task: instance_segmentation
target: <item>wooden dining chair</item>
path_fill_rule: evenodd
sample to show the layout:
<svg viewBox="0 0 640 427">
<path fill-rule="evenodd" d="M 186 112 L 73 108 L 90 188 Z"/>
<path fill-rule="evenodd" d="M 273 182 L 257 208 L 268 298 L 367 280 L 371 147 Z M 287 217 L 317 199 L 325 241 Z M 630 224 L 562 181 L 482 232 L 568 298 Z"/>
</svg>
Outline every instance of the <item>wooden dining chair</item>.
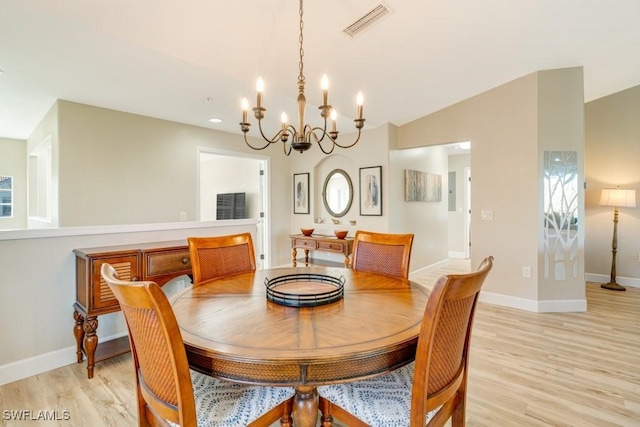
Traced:
<svg viewBox="0 0 640 427">
<path fill-rule="evenodd" d="M 255 271 L 256 267 L 255 256 L 251 233 L 242 233 L 233 235 L 206 237 L 191 237 L 187 239 L 191 262 L 194 285 L 210 279 L 229 276 L 241 273 Z"/>
<path fill-rule="evenodd" d="M 414 234 L 393 234 L 379 233 L 357 230 L 354 239 L 353 257 L 352 266 L 353 270 L 371 272 L 384 275 L 408 279 L 411 252 Z"/>
<path fill-rule="evenodd" d="M 318 387 L 323 427 L 332 426 L 333 416 L 351 427 L 371 426 L 376 427 L 394 426 L 423 427 L 443 426 L 451 418 L 451 427 L 461 427 L 465 425 L 466 400 L 470 341 L 475 310 L 481 287 L 493 264 L 493 256 L 482 261 L 477 271 L 469 274 L 446 275 L 440 278 L 434 286 L 427 303 L 418 340 L 415 361 L 387 374 L 358 382 Z"/>
<path fill-rule="evenodd" d="M 120 280 L 115 267 L 105 262 L 101 268 L 101 275 L 118 301 L 126 320 L 135 370 L 139 426 L 178 425 L 187 427 L 200 426 L 214 427 L 249 426 L 270 426 L 280 418 L 281 425 L 290 427 L 292 422 L 290 415 L 293 404 L 294 388 L 264 387 L 238 384 L 208 376 L 189 369 L 187 356 L 176 319 L 168 299 L 157 284 L 149 281 L 135 282 Z"/>
</svg>

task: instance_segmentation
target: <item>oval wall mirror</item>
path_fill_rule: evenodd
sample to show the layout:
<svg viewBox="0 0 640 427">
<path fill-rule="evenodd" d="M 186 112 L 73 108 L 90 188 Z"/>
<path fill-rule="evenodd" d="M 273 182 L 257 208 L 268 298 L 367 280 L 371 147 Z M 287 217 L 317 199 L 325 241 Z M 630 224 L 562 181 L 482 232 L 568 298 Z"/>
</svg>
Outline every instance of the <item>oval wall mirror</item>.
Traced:
<svg viewBox="0 0 640 427">
<path fill-rule="evenodd" d="M 342 217 L 348 212 L 352 203 L 353 195 L 353 188 L 351 180 L 348 174 L 343 169 L 335 169 L 329 173 L 324 182 L 322 195 L 324 205 L 329 214 L 334 217 Z"/>
</svg>

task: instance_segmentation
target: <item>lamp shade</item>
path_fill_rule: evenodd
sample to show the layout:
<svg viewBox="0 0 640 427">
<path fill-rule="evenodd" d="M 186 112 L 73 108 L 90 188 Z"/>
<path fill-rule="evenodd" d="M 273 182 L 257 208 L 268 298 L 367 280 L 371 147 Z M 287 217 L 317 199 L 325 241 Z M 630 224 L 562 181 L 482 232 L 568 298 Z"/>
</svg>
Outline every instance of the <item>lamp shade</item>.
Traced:
<svg viewBox="0 0 640 427">
<path fill-rule="evenodd" d="M 609 189 L 602 189 L 599 205 L 607 206 L 622 207 L 636 207 L 636 191 L 634 190 L 607 188 Z"/>
</svg>

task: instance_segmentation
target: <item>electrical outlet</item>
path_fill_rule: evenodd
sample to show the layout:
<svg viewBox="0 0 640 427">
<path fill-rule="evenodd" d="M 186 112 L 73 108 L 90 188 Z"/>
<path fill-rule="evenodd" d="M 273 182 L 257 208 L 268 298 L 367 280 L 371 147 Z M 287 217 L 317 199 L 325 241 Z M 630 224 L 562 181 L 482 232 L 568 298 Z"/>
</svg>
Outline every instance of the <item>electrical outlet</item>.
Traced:
<svg viewBox="0 0 640 427">
<path fill-rule="evenodd" d="M 481 213 L 481 220 L 486 221 L 492 221 L 493 219 L 493 211 L 491 210 L 482 210 Z"/>
<path fill-rule="evenodd" d="M 187 212 L 180 212 L 180 221 L 186 221 L 187 219 Z"/>
<path fill-rule="evenodd" d="M 531 278 L 531 267 L 529 266 L 523 266 L 522 269 L 522 277 L 527 278 Z"/>
</svg>

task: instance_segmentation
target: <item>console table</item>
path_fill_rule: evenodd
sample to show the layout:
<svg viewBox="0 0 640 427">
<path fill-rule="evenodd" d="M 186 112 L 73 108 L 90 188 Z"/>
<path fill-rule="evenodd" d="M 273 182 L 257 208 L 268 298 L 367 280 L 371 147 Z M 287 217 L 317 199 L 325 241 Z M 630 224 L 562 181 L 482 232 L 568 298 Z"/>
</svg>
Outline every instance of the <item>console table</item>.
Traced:
<svg viewBox="0 0 640 427">
<path fill-rule="evenodd" d="M 309 266 L 309 252 L 312 250 L 336 253 L 342 253 L 344 256 L 344 263 L 345 267 L 348 267 L 350 262 L 349 257 L 353 249 L 353 238 L 339 239 L 333 236 L 315 235 L 306 236 L 302 234 L 298 234 L 296 235 L 291 235 L 292 255 L 292 264 L 295 268 L 297 264 L 297 249 L 299 248 L 304 249 L 305 257 L 305 265 Z"/>
<path fill-rule="evenodd" d="M 102 263 L 109 263 L 114 267 L 122 280 L 151 280 L 162 286 L 170 280 L 181 275 L 192 273 L 188 247 L 186 241 L 177 241 L 130 245 L 75 249 L 76 261 L 76 300 L 73 305 L 75 325 L 73 331 L 77 345 L 77 362 L 82 363 L 84 354 L 87 359 L 88 379 L 93 377 L 95 363 L 124 353 L 130 350 L 127 336 L 99 344 L 97 333 L 99 315 L 120 311 L 119 303 L 100 274 Z"/>
</svg>

